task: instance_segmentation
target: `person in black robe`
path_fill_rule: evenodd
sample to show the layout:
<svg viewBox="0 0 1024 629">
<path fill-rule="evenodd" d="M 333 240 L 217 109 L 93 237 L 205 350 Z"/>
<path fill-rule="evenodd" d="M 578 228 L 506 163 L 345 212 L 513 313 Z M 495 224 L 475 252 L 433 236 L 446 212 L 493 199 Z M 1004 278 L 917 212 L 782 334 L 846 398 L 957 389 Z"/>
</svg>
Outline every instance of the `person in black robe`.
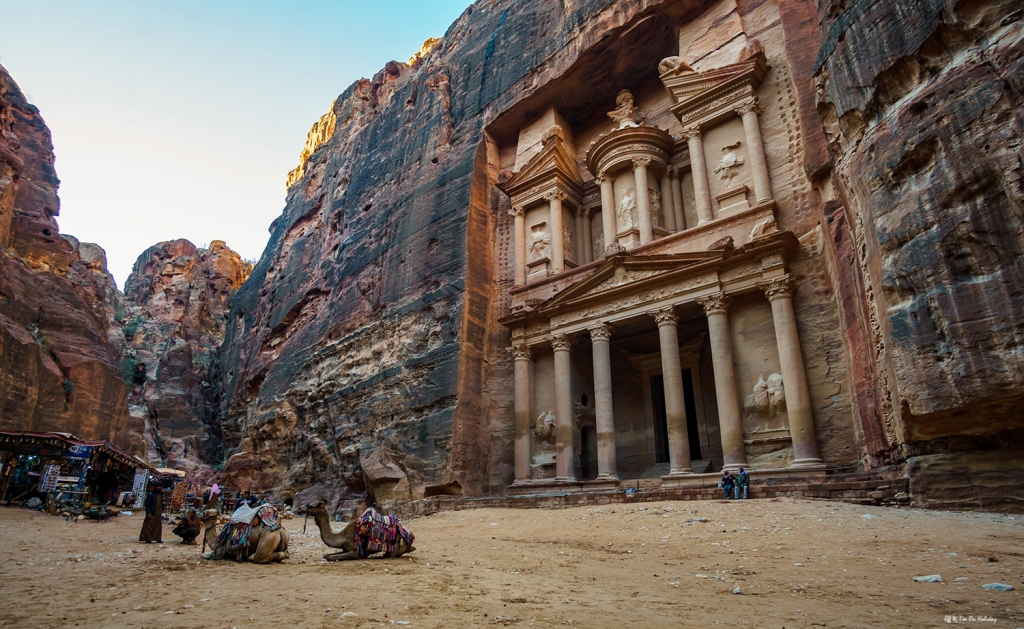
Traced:
<svg viewBox="0 0 1024 629">
<path fill-rule="evenodd" d="M 162 543 L 162 518 L 163 496 L 163 487 L 158 484 L 154 484 L 150 489 L 146 496 L 145 505 L 146 514 L 140 535 L 139 541 L 149 543 L 153 542 Z"/>
</svg>

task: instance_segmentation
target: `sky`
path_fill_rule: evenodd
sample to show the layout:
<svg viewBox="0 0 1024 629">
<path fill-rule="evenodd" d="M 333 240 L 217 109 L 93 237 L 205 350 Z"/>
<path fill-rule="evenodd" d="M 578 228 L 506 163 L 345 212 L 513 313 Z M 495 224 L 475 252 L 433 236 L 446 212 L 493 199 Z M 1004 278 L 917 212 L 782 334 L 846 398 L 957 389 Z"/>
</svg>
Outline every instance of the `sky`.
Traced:
<svg viewBox="0 0 1024 629">
<path fill-rule="evenodd" d="M 310 127 L 353 81 L 373 75 L 392 59 L 407 61 L 428 37 L 441 37 L 472 0 L 88 0 L 0 0 L 0 59 L 30 101 L 39 108 L 52 133 L 61 201 L 60 232 L 103 246 L 118 286 L 122 287 L 136 259 L 149 245 L 184 237 L 199 246 L 221 239 L 246 259 L 259 259 L 269 237 L 268 228 L 284 207 L 286 173 L 295 167 Z"/>
</svg>

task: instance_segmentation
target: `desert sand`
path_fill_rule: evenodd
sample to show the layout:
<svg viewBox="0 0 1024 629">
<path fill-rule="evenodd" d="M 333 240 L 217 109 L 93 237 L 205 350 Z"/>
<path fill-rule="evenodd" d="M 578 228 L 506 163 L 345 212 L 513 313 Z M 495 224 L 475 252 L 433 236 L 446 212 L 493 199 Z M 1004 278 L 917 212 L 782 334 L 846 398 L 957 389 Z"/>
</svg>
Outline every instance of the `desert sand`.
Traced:
<svg viewBox="0 0 1024 629">
<path fill-rule="evenodd" d="M 285 521 L 292 534 L 291 559 L 280 566 L 201 560 L 199 546 L 178 545 L 166 524 L 163 545 L 137 543 L 142 515 L 124 516 L 105 522 L 73 522 L 21 509 L 0 509 L 0 538 L 6 551 L 0 562 L 2 627 L 488 627 L 496 625 L 606 627 L 943 627 L 951 615 L 963 618 L 962 626 L 1024 627 L 1024 516 L 923 511 L 784 499 L 737 502 L 668 502 L 550 510 L 487 509 L 440 513 L 406 522 L 416 536 L 416 552 L 398 559 L 324 563 L 320 557 L 327 552 L 311 519 L 304 536 L 302 517 Z M 1013 585 L 1014 592 L 986 591 L 981 585 L 996 582 Z M 914 576 L 941 574 L 943 583 L 915 583 Z"/>
</svg>

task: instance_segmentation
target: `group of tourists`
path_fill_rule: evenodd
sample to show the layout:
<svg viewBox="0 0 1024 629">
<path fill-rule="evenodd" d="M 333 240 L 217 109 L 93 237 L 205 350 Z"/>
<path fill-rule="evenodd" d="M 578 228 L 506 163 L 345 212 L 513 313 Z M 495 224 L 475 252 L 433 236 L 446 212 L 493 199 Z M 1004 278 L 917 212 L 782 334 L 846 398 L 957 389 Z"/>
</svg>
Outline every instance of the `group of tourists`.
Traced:
<svg viewBox="0 0 1024 629">
<path fill-rule="evenodd" d="M 748 499 L 749 473 L 741 466 L 734 476 L 730 470 L 725 470 L 721 481 L 719 487 L 723 489 L 725 499 L 740 499 L 742 494 L 742 499 Z"/>
</svg>

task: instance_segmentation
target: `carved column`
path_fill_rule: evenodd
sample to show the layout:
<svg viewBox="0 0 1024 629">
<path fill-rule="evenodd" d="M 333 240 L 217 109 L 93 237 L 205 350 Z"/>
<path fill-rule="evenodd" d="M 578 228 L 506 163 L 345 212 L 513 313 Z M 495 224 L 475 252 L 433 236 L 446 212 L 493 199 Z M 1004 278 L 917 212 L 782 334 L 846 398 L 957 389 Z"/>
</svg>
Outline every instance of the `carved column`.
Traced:
<svg viewBox="0 0 1024 629">
<path fill-rule="evenodd" d="M 575 462 L 573 421 L 573 405 L 571 385 L 571 341 L 564 335 L 556 335 L 551 342 L 554 353 L 555 381 L 555 395 L 556 481 L 575 481 Z"/>
<path fill-rule="evenodd" d="M 531 405 L 530 386 L 531 352 L 527 345 L 520 343 L 508 348 L 514 359 L 514 477 L 516 483 L 523 483 L 530 480 L 531 447 Z"/>
<path fill-rule="evenodd" d="M 583 228 L 581 240 L 581 245 L 583 253 L 583 263 L 588 263 L 593 261 L 593 245 L 590 210 L 588 209 L 581 209 L 583 224 Z"/>
<path fill-rule="evenodd" d="M 725 469 L 736 469 L 747 464 L 743 435 L 738 393 L 734 370 L 729 321 L 727 309 L 730 301 L 722 292 L 697 300 L 704 308 L 707 315 L 720 427 Z"/>
<path fill-rule="evenodd" d="M 743 124 L 753 178 L 755 195 L 757 202 L 772 200 L 770 182 L 759 124 L 759 115 L 762 110 L 757 100 L 755 99 L 742 105 L 735 112 L 742 117 Z"/>
<path fill-rule="evenodd" d="M 671 169 L 671 175 L 670 182 L 672 197 L 672 205 L 676 223 L 676 227 L 678 231 L 682 231 L 686 229 L 686 223 L 682 197 L 681 180 L 679 169 Z"/>
<path fill-rule="evenodd" d="M 577 208 L 574 214 L 574 226 L 573 239 L 574 243 L 575 259 L 578 266 L 586 263 L 582 237 L 584 228 L 583 226 L 584 220 L 584 212 L 583 208 Z"/>
<path fill-rule="evenodd" d="M 691 164 L 691 170 L 694 186 L 696 207 L 698 218 L 698 225 L 706 223 L 713 220 L 710 189 L 703 149 L 701 129 L 698 125 L 691 125 L 684 130 L 684 136 L 688 142 Z"/>
<path fill-rule="evenodd" d="M 644 245 L 654 240 L 653 234 L 647 168 L 650 163 L 651 158 L 638 158 L 633 161 L 636 190 L 635 192 L 638 217 L 638 226 L 640 234 L 640 244 Z"/>
<path fill-rule="evenodd" d="M 668 434 L 671 475 L 687 474 L 692 473 L 679 350 L 677 326 L 677 318 L 671 306 L 659 310 L 648 312 L 650 316 L 654 317 L 658 325 Z"/>
<path fill-rule="evenodd" d="M 662 213 L 664 218 L 664 228 L 671 232 L 677 231 L 670 176 L 667 169 L 660 182 L 661 200 Z"/>
<path fill-rule="evenodd" d="M 793 289 L 790 275 L 786 275 L 761 285 L 771 305 L 783 380 L 786 403 L 794 454 L 793 467 L 819 467 L 823 465 L 819 455 L 815 424 L 813 418 L 810 399 L 792 302 Z"/>
<path fill-rule="evenodd" d="M 615 430 L 613 411 L 610 346 L 610 338 L 613 328 L 607 324 L 599 324 L 588 329 L 592 342 L 596 423 L 598 450 L 598 480 L 618 480 L 616 457 Z"/>
<path fill-rule="evenodd" d="M 566 197 L 564 192 L 556 190 L 545 194 L 544 198 L 549 201 L 551 232 L 551 245 L 552 257 L 551 264 L 552 274 L 557 274 L 564 271 L 564 231 L 562 207 L 562 202 Z"/>
<path fill-rule="evenodd" d="M 514 218 L 514 285 L 519 286 L 526 284 L 526 246 L 525 209 L 521 206 L 514 206 L 509 212 Z"/>
<path fill-rule="evenodd" d="M 604 173 L 595 179 L 600 184 L 601 196 L 601 202 L 602 222 L 605 251 L 601 252 L 605 257 L 624 250 L 618 243 L 618 229 L 617 225 L 613 181 L 608 174 Z"/>
</svg>

